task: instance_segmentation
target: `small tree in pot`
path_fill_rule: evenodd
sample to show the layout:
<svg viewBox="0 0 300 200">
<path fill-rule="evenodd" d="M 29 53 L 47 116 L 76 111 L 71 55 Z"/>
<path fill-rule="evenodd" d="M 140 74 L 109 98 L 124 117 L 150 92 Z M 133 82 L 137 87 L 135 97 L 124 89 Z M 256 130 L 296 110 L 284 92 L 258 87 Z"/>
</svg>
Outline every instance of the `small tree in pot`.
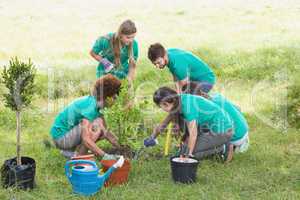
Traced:
<svg viewBox="0 0 300 200">
<path fill-rule="evenodd" d="M 2 173 L 1 178 L 3 186 L 16 186 L 19 188 L 32 188 L 34 184 L 35 166 L 35 161 L 28 157 L 21 157 L 20 151 L 21 149 L 20 139 L 21 133 L 21 114 L 22 110 L 30 104 L 35 90 L 34 79 L 36 74 L 36 70 L 30 59 L 27 64 L 21 61 L 19 61 L 17 57 L 11 59 L 8 67 L 4 66 L 2 74 L 2 78 L 1 82 L 7 87 L 7 91 L 4 95 L 5 106 L 16 112 L 17 126 L 16 130 L 17 140 L 17 152 L 17 157 L 6 161 L 2 167 L 1 171 Z"/>
</svg>

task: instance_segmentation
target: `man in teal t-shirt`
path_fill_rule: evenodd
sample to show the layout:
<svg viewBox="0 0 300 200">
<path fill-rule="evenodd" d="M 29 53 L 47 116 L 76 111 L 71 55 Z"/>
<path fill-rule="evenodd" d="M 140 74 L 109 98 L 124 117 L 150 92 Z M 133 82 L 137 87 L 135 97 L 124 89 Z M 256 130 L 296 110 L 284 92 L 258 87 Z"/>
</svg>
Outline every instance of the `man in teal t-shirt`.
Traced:
<svg viewBox="0 0 300 200">
<path fill-rule="evenodd" d="M 96 81 L 93 91 L 93 95 L 86 96 L 76 99 L 64 108 L 56 117 L 50 131 L 50 134 L 57 148 L 62 149 L 61 153 L 66 157 L 70 158 L 76 155 L 84 155 L 90 150 L 97 156 L 110 156 L 96 145 L 97 140 L 107 139 L 113 146 L 119 147 L 116 137 L 106 129 L 104 119 L 101 110 L 106 104 L 106 100 L 108 97 L 113 98 L 118 92 L 122 83 L 117 78 L 111 75 L 106 75 Z"/>
<path fill-rule="evenodd" d="M 189 82 L 193 81 L 199 84 L 199 88 L 204 92 L 208 93 L 212 88 L 216 81 L 215 75 L 209 66 L 202 60 L 198 57 L 192 53 L 184 50 L 175 48 L 171 48 L 166 50 L 161 44 L 157 43 L 150 46 L 148 52 L 148 57 L 151 61 L 157 68 L 162 69 L 166 66 L 168 67 L 173 76 L 173 78 L 176 83 L 177 91 L 181 93 L 181 88 Z"/>
</svg>

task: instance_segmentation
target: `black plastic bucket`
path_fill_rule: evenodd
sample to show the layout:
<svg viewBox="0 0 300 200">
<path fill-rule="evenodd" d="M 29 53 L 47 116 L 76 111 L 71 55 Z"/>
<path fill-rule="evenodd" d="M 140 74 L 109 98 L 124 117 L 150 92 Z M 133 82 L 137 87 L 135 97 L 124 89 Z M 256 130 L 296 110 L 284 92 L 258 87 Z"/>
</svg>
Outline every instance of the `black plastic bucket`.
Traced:
<svg viewBox="0 0 300 200">
<path fill-rule="evenodd" d="M 11 187 L 15 187 L 21 189 L 33 189 L 35 185 L 35 171 L 36 165 L 35 160 L 29 157 L 22 157 L 21 160 L 22 165 L 18 166 L 17 167 L 17 163 L 16 158 L 6 160 L 1 168 L 1 183 L 4 188 Z"/>
<path fill-rule="evenodd" d="M 175 182 L 178 182 L 187 184 L 196 182 L 197 173 L 197 169 L 199 164 L 199 161 L 192 159 L 195 161 L 190 163 L 188 162 L 177 162 L 172 160 L 175 158 L 179 158 L 176 156 L 170 158 L 171 167 L 172 177 Z"/>
</svg>

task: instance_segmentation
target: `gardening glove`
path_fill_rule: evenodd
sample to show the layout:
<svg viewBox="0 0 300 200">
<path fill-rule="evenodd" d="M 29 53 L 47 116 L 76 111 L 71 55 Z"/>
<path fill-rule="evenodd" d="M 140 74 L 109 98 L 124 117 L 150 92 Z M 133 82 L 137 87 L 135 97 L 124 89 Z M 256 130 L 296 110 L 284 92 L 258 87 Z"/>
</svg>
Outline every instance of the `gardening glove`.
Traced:
<svg viewBox="0 0 300 200">
<path fill-rule="evenodd" d="M 110 71 L 114 68 L 114 64 L 109 61 L 108 59 L 104 58 L 103 57 L 100 61 L 100 62 L 103 66 L 106 73 Z"/>
<path fill-rule="evenodd" d="M 144 146 L 147 147 L 155 146 L 158 142 L 157 139 L 156 140 L 153 136 L 149 136 L 151 137 L 144 139 Z"/>
<path fill-rule="evenodd" d="M 124 162 L 125 161 L 123 156 L 120 156 L 119 160 L 112 166 L 115 168 L 119 168 L 123 166 Z"/>
<path fill-rule="evenodd" d="M 109 154 L 105 153 L 102 159 L 103 160 L 116 160 L 119 158 L 117 157 L 121 157 L 120 156 L 112 154 Z"/>
</svg>

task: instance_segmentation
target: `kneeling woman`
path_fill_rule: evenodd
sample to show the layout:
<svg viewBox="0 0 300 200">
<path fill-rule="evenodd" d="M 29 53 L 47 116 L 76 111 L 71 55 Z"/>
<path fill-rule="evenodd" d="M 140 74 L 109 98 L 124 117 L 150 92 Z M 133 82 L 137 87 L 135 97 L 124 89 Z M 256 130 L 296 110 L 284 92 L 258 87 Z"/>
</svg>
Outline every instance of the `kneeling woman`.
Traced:
<svg viewBox="0 0 300 200">
<path fill-rule="evenodd" d="M 232 136 L 232 123 L 227 113 L 225 112 L 218 106 L 212 102 L 200 96 L 185 94 L 177 94 L 175 90 L 167 87 L 162 87 L 155 92 L 153 98 L 154 102 L 165 111 L 169 113 L 179 113 L 187 123 L 188 131 L 184 134 L 188 134 L 183 143 L 180 154 L 185 156 L 194 157 L 199 159 L 216 154 L 221 154 L 225 156 L 224 158 L 227 163 L 232 159 L 232 149 L 228 148 L 231 146 L 229 142 Z M 207 131 L 201 131 L 204 126 Z"/>
<path fill-rule="evenodd" d="M 250 144 L 249 141 L 249 127 L 246 119 L 240 109 L 236 105 L 220 94 L 218 93 L 214 93 L 213 95 L 209 95 L 203 92 L 202 91 L 197 84 L 198 83 L 191 82 L 190 83 L 184 86 L 183 89 L 184 93 L 199 95 L 211 101 L 216 104 L 222 109 L 226 112 L 227 112 L 231 119 L 233 123 L 233 135 L 230 142 L 233 146 L 234 150 L 234 152 L 246 152 Z"/>
<path fill-rule="evenodd" d="M 94 86 L 92 95 L 82 97 L 77 99 L 71 103 L 61 112 L 57 116 L 51 129 L 50 133 L 57 148 L 61 149 L 64 156 L 68 158 L 77 155 L 85 155 L 89 149 L 97 156 L 104 156 L 105 152 L 96 145 L 97 140 L 106 139 L 115 147 L 119 147 L 116 137 L 106 129 L 104 119 L 101 113 L 101 111 L 107 103 L 107 98 L 114 98 L 118 93 L 120 89 L 121 83 L 117 78 L 109 74 L 97 80 Z"/>
</svg>

